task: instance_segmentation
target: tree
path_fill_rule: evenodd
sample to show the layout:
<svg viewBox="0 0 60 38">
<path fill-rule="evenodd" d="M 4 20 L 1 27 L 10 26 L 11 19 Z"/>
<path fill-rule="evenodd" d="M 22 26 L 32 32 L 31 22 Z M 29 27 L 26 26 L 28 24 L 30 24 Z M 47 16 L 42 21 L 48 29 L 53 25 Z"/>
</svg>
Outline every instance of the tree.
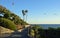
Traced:
<svg viewBox="0 0 60 38">
<path fill-rule="evenodd" d="M 22 26 L 24 22 L 24 24 L 28 24 L 20 18 L 20 17 L 13 13 L 11 11 L 0 5 L 0 15 L 1 13 L 0 18 L 1 18 L 3 14 L 3 17 L 12 21 L 17 25 L 18 24 L 22 24 Z M 25 13 L 27 13 L 27 10 L 25 10 L 23 15 L 25 16 Z"/>
<path fill-rule="evenodd" d="M 55 30 L 55 28 L 49 27 L 48 26 L 48 30 Z"/>
<path fill-rule="evenodd" d="M 30 31 L 30 34 L 29 34 L 31 38 L 34 38 L 35 34 L 34 30 L 32 28 Z"/>
<path fill-rule="evenodd" d="M 37 33 L 39 32 L 37 28 L 33 27 L 35 28 L 32 27 L 30 30 L 30 34 L 29 32 L 30 36 L 30 37 L 35 38 L 40 38 L 40 34 Z"/>
<path fill-rule="evenodd" d="M 58 27 L 57 30 L 60 30 L 60 27 Z"/>
<path fill-rule="evenodd" d="M 34 31 L 34 38 L 40 38 L 40 34 L 38 34 L 39 31 L 37 30 L 42 29 L 42 27 L 38 25 L 34 25 L 31 29 L 35 30 Z"/>
<path fill-rule="evenodd" d="M 4 18 L 10 19 L 10 13 L 5 13 L 4 16 Z"/>
<path fill-rule="evenodd" d="M 29 10 L 22 10 L 23 17 L 23 21 L 25 18 L 24 17 L 28 11 Z M 27 20 L 27 15 L 26 18 Z"/>
</svg>

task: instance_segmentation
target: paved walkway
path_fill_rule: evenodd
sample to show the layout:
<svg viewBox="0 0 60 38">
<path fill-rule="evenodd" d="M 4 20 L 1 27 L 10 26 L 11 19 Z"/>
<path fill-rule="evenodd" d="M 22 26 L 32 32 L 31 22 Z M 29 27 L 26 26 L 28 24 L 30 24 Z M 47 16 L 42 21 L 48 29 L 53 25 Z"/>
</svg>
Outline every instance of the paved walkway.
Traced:
<svg viewBox="0 0 60 38">
<path fill-rule="evenodd" d="M 22 32 L 16 31 L 12 33 L 10 33 L 12 34 L 3 38 L 30 38 L 28 35 L 28 29 L 26 27 Z"/>
</svg>

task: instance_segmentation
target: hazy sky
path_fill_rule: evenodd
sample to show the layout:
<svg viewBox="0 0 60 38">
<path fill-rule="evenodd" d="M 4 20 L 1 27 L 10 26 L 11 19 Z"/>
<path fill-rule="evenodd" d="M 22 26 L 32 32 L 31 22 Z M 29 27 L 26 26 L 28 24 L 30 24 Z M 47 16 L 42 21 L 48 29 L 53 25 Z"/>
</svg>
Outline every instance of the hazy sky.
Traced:
<svg viewBox="0 0 60 38">
<path fill-rule="evenodd" d="M 28 23 L 33 24 L 33 23 L 36 24 L 34 23 L 39 24 L 60 24 L 60 0 L 0 0 L 0 5 L 1 5 L 7 8 L 8 9 L 12 12 L 18 15 L 22 18 L 23 16 L 22 17 L 22 12 L 21 12 L 24 8 L 24 10 L 27 9 L 28 10 L 27 21 Z M 14 4 L 14 5 L 13 6 L 13 4 Z"/>
</svg>

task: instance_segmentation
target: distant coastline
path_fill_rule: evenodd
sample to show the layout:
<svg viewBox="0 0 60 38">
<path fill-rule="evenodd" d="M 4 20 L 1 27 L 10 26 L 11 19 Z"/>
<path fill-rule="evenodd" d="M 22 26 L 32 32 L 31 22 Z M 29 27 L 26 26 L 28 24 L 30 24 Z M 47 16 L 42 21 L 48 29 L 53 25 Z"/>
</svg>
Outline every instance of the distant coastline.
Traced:
<svg viewBox="0 0 60 38">
<path fill-rule="evenodd" d="M 38 25 L 42 27 L 44 29 L 48 29 L 48 27 L 56 28 L 60 27 L 60 24 L 29 24 L 33 26 L 36 25 Z"/>
</svg>

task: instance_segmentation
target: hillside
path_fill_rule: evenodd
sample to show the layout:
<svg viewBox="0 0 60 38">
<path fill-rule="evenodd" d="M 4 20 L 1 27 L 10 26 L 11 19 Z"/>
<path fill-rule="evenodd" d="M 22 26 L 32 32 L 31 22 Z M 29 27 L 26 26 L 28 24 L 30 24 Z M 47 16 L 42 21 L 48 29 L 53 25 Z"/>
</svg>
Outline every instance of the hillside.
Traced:
<svg viewBox="0 0 60 38">
<path fill-rule="evenodd" d="M 0 20 L 0 26 L 6 27 L 9 28 L 8 26 L 11 26 L 10 29 L 13 28 L 12 26 L 12 24 L 9 24 L 10 22 L 6 21 L 6 19 L 14 23 L 13 23 L 15 25 L 14 27 L 16 27 L 16 25 L 21 25 L 21 26 L 27 25 L 28 23 L 25 22 L 25 21 L 23 21 L 20 17 L 13 13 L 11 11 L 6 8 L 0 5 L 0 19 L 2 18 L 3 19 L 2 21 Z M 3 21 L 3 20 L 5 20 Z M 8 24 L 7 24 L 8 23 Z M 8 25 L 8 26 L 7 26 Z"/>
</svg>

